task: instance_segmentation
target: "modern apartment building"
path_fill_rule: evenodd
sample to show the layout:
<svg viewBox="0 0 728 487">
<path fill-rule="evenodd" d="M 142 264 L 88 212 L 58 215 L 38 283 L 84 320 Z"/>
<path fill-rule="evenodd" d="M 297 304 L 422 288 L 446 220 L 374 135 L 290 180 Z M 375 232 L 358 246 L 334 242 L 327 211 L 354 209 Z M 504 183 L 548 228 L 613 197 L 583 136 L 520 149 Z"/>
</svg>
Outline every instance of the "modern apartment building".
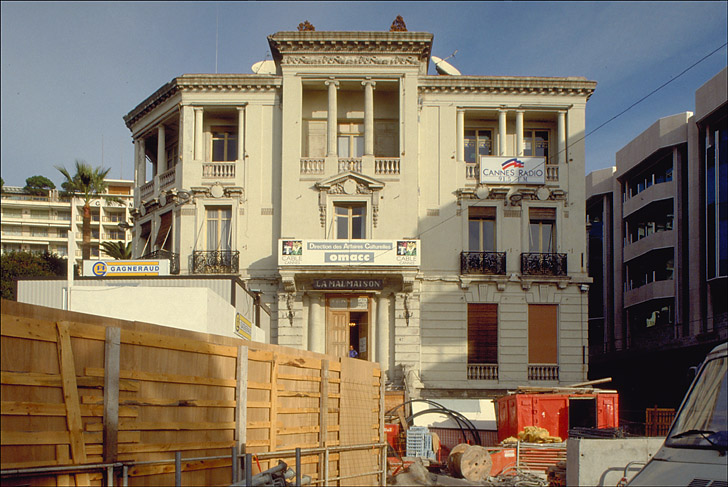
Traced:
<svg viewBox="0 0 728 487">
<path fill-rule="evenodd" d="M 392 384 L 406 383 L 412 393 L 439 397 L 482 397 L 524 384 L 568 385 L 587 378 L 587 289 L 583 132 L 586 104 L 597 83 L 578 77 L 559 78 L 427 75 L 434 35 L 423 32 L 305 32 L 279 32 L 268 37 L 273 60 L 258 64 L 254 74 L 189 74 L 178 76 L 145 99 L 124 117 L 136 147 L 134 234 L 135 256 L 163 250 L 179 260 L 181 274 L 238 274 L 274 312 L 267 334 L 273 343 L 342 356 L 356 350 L 360 359 L 378 361 Z"/>
<path fill-rule="evenodd" d="M 81 255 L 83 202 L 76 198 L 74 206 L 71 202 L 71 198 L 60 196 L 58 190 L 50 190 L 46 196 L 30 194 L 21 187 L 4 186 L 1 196 L 2 232 L 2 252 L 15 251 L 51 252 L 63 256 L 68 256 L 68 231 L 73 227 L 76 234 L 76 258 L 80 263 Z M 107 195 L 118 198 L 121 202 L 111 202 L 102 198 L 94 199 L 91 203 L 92 259 L 108 258 L 98 245 L 105 241 L 122 241 L 126 243 L 131 241 L 131 231 L 118 225 L 131 222 L 130 211 L 133 207 L 133 181 L 108 179 Z"/>
<path fill-rule="evenodd" d="M 656 405 L 644 402 L 649 396 L 665 407 L 677 407 L 689 382 L 688 368 L 698 364 L 711 348 L 728 338 L 728 316 L 726 309 L 728 270 L 728 132 L 726 128 L 727 87 L 725 69 L 695 92 L 695 112 L 685 112 L 660 119 L 616 153 L 616 166 L 591 173 L 586 178 L 590 257 L 590 275 L 595 279 L 589 295 L 590 377 L 613 376 L 623 395 L 620 404 L 644 420 L 644 408 Z"/>
</svg>

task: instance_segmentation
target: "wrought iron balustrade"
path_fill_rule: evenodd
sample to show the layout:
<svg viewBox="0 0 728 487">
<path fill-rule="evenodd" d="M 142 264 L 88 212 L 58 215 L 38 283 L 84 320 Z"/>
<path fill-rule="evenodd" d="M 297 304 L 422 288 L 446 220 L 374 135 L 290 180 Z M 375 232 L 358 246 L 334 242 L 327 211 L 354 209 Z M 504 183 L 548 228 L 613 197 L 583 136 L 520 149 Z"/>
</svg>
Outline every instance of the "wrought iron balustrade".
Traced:
<svg viewBox="0 0 728 487">
<path fill-rule="evenodd" d="M 537 364 L 528 364 L 528 380 L 543 381 L 559 381 L 559 365 Z"/>
<path fill-rule="evenodd" d="M 204 274 L 237 274 L 239 270 L 239 251 L 193 251 L 193 265 L 192 272 Z"/>
<path fill-rule="evenodd" d="M 161 249 L 151 252 L 140 257 L 142 259 L 168 259 L 170 262 L 170 274 L 180 274 L 180 258 L 179 254 L 166 250 Z"/>
<path fill-rule="evenodd" d="M 521 274 L 526 275 L 564 276 L 567 276 L 567 255 L 562 253 L 521 253 Z"/>
<path fill-rule="evenodd" d="M 467 366 L 467 380 L 498 380 L 498 364 L 472 364 L 468 363 Z"/>
<path fill-rule="evenodd" d="M 506 252 L 461 252 L 461 274 L 482 274 L 505 275 L 506 271 Z"/>
</svg>

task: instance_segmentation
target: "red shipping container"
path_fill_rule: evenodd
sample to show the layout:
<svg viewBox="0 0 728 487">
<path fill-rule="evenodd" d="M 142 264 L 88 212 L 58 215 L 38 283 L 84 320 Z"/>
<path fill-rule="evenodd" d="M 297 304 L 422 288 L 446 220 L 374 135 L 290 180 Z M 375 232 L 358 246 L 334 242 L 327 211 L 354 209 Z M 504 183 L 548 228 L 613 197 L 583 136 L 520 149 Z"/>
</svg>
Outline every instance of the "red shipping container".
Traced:
<svg viewBox="0 0 728 487">
<path fill-rule="evenodd" d="M 618 393 L 570 394 L 543 393 L 541 394 L 512 394 L 497 399 L 497 408 L 498 440 L 502 440 L 509 437 L 515 437 L 527 426 L 536 426 L 546 429 L 551 436 L 558 436 L 565 440 L 568 436 L 568 429 L 575 427 L 604 428 L 615 428 L 619 426 L 618 417 Z"/>
</svg>

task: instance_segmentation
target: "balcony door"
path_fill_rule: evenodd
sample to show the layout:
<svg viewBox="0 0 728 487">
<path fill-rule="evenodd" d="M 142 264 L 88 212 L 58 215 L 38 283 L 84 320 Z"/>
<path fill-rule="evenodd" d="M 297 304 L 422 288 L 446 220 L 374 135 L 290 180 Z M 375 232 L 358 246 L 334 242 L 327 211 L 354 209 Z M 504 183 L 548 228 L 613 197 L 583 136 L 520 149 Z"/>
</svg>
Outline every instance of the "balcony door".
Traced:
<svg viewBox="0 0 728 487">
<path fill-rule="evenodd" d="M 231 251 L 231 226 L 232 212 L 230 207 L 207 207 L 207 251 Z"/>
</svg>

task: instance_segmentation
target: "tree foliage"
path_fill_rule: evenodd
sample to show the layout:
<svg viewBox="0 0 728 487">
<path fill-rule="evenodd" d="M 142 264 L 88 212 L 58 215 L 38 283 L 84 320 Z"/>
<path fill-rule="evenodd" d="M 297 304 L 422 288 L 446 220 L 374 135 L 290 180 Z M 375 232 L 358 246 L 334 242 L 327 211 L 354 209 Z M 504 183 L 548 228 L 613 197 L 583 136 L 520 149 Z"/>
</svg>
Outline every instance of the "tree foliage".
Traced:
<svg viewBox="0 0 728 487">
<path fill-rule="evenodd" d="M 101 167 L 93 168 L 87 163 L 81 160 L 75 160 L 75 174 L 71 175 L 65 167 L 57 166 L 56 167 L 66 180 L 61 184 L 64 194 L 81 197 L 84 201 L 83 210 L 82 241 L 82 256 L 83 260 L 89 260 L 91 251 L 91 227 L 90 229 L 91 216 L 90 203 L 93 198 L 100 197 L 106 190 L 108 186 L 105 179 L 111 168 L 105 169 Z M 119 198 L 109 197 L 105 198 L 110 201 L 119 201 Z"/>
<path fill-rule="evenodd" d="M 54 183 L 50 180 L 44 176 L 36 175 L 26 179 L 26 184 L 24 190 L 31 194 L 36 195 L 40 195 L 44 196 L 48 195 L 49 190 L 55 189 L 56 187 Z"/>
<path fill-rule="evenodd" d="M 2 299 L 17 300 L 17 282 L 20 277 L 38 277 L 65 276 L 67 271 L 67 258 L 46 251 L 42 253 L 19 251 L 12 251 L 0 255 L 1 279 L 1 295 Z"/>
<path fill-rule="evenodd" d="M 115 242 L 111 241 L 101 242 L 100 246 L 104 251 L 107 255 L 114 259 L 119 260 L 130 260 L 132 257 L 132 242 L 125 243 L 122 241 Z"/>
<path fill-rule="evenodd" d="M 390 32 L 406 32 L 407 28 L 403 19 L 401 15 L 398 15 L 395 19 L 390 27 Z"/>
<path fill-rule="evenodd" d="M 305 21 L 299 24 L 297 28 L 298 31 L 315 31 L 315 27 L 307 20 L 305 20 Z"/>
</svg>

